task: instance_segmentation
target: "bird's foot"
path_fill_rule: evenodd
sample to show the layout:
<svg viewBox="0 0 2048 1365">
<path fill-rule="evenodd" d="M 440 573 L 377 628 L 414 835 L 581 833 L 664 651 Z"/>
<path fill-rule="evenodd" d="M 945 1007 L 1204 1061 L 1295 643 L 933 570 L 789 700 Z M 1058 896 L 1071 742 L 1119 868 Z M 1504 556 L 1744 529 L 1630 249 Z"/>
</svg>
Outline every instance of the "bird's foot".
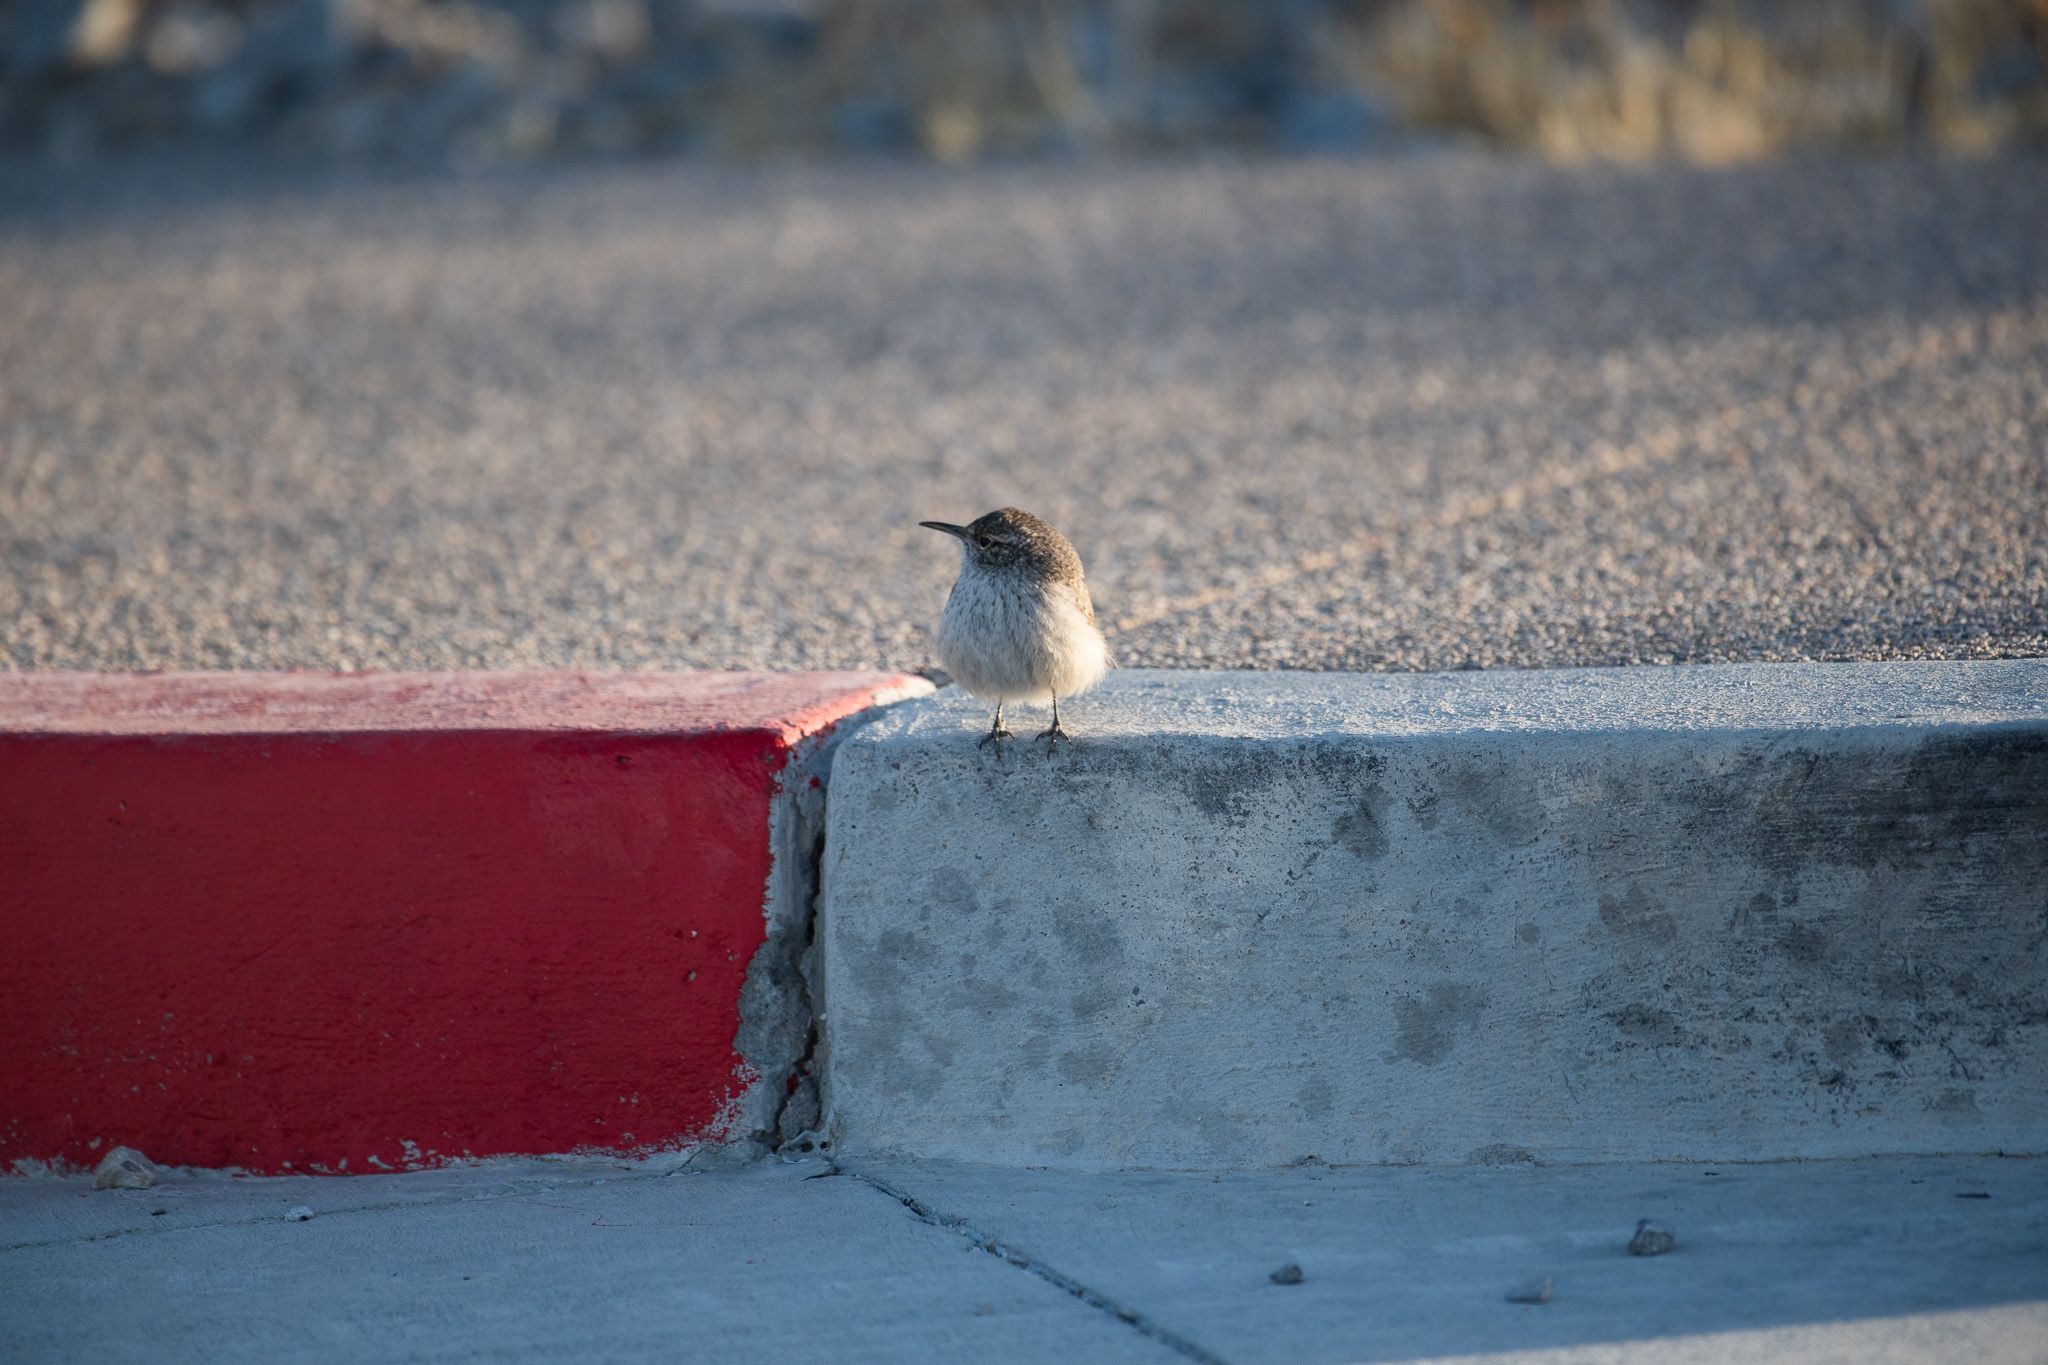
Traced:
<svg viewBox="0 0 2048 1365">
<path fill-rule="evenodd" d="M 1056 722 L 1046 730 L 1039 733 L 1035 738 L 1041 741 L 1046 741 L 1049 748 L 1056 748 L 1061 742 L 1071 743 L 1071 736 Z"/>
<path fill-rule="evenodd" d="M 996 744 L 1000 753 L 1000 743 L 1004 740 L 1014 738 L 1013 732 L 999 726 L 992 729 L 982 738 L 978 747 L 985 747 L 992 743 Z"/>
</svg>

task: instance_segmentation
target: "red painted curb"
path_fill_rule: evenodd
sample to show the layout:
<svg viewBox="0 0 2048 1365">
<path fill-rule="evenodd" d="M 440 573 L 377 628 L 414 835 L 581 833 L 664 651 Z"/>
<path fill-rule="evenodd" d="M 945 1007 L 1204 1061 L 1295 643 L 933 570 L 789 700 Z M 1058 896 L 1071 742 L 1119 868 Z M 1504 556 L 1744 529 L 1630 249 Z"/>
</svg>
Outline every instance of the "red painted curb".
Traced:
<svg viewBox="0 0 2048 1365">
<path fill-rule="evenodd" d="M 266 1172 L 392 1169 L 472 1156 L 642 1150 L 725 1136 L 752 1075 L 735 1048 L 741 984 L 767 933 L 763 907 L 772 869 L 771 813 L 795 745 L 853 712 L 924 685 L 889 674 L 545 674 L 0 675 L 0 1170 L 16 1162 L 90 1166 L 112 1144 L 136 1145 L 160 1162 Z"/>
</svg>

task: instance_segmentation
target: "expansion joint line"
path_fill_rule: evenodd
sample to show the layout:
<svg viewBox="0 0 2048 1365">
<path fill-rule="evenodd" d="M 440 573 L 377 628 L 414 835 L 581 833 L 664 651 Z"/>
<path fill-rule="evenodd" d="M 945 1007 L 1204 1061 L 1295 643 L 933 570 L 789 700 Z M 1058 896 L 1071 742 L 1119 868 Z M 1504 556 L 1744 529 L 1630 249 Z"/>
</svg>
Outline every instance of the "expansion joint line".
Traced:
<svg viewBox="0 0 2048 1365">
<path fill-rule="evenodd" d="M 932 1208 L 912 1194 L 880 1178 L 845 1167 L 835 1160 L 832 1168 L 898 1201 L 922 1222 L 956 1233 L 986 1253 L 1032 1274 L 1190 1360 L 1209 1365 L 1229 1365 L 1223 1358 L 1132 1308 L 1042 1262 L 1025 1251 L 978 1228 L 965 1219 Z"/>
</svg>

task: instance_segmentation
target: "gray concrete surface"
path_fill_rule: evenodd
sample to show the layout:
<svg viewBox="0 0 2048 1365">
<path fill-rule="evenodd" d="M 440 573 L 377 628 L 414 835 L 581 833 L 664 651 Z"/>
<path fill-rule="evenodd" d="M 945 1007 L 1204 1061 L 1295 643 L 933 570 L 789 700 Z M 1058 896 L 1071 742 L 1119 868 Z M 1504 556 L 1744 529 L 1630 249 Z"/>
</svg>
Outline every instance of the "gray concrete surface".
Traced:
<svg viewBox="0 0 2048 1365">
<path fill-rule="evenodd" d="M 232 174 L 197 167 L 0 171 L 0 667 L 922 666 L 954 556 L 917 522 L 1017 503 L 1047 515 L 1080 545 L 1115 649 L 1125 664 L 1373 669 L 1734 659 L 2009 655 L 2048 652 L 2048 163 L 1817 160 L 1752 171 L 1571 171 L 1461 156 L 1403 161 L 1311 161 L 943 171 L 898 166 L 714 171 L 639 163 L 463 181 Z"/>
<path fill-rule="evenodd" d="M 2048 1162 L 1925 1158 L 1770 1166 L 1297 1170 L 1264 1174 L 1083 1176 L 941 1165 L 837 1168 L 820 1160 L 694 1172 L 562 1162 L 343 1179 L 172 1178 L 151 1190 L 94 1192 L 84 1180 L 0 1179 L 0 1358 L 29 1361 L 404 1360 L 1085 1361 L 1336 1362 L 1445 1358 L 1506 1351 L 1523 1360 L 2039 1362 L 2048 1319 Z M 1652 1260 L 1622 1250 L 1642 1216 L 1673 1227 L 1678 1249 Z M 1549 1304 L 1509 1304 L 1505 1294 L 1531 1278 L 1553 1283 Z M 1304 1268 L 1301 1285 L 1274 1285 L 1269 1273 L 1287 1261 Z"/>
<path fill-rule="evenodd" d="M 931 1164 L 850 1167 L 1030 1264 L 1050 1266 L 1145 1322 L 1161 1322 L 1212 1356 L 1238 1365 L 1480 1358 L 1534 1361 L 2013 1361 L 2039 1365 L 2048 1349 L 2048 1161 L 1912 1158 L 1756 1165 L 1338 1169 L 1310 1166 L 1270 1173 L 1092 1175 Z M 1631 1257 L 1624 1248 L 1643 1217 L 1675 1231 L 1677 1249 L 1659 1258 Z M 1554 1292 L 1547 1305 L 1512 1304 L 1507 1293 L 1548 1279 Z M 1285 1263 L 1302 1267 L 1302 1284 L 1274 1285 L 1269 1273 Z"/>
<path fill-rule="evenodd" d="M 1175 1353 L 1037 1278 L 1021 1274 L 851 1179 L 816 1179 L 828 1166 L 772 1163 L 699 1175 L 570 1163 L 342 1179 L 180 1180 L 146 1191 L 95 1192 L 81 1180 L 0 1179 L 0 1358 L 12 1361 L 669 1360 L 898 1362 L 966 1359 L 1175 1361 Z M 315 1213 L 302 1223 L 284 1217 L 297 1204 Z"/>
<path fill-rule="evenodd" d="M 827 1127 L 843 1152 L 1096 1168 L 1234 1168 L 1295 1162 L 1755 1159 L 1911 1152 L 2048 1152 L 2048 662 L 2008 661 L 1387 675 L 1125 672 L 1064 710 L 1073 745 L 979 748 L 984 708 L 954 691 L 893 708 L 841 744 L 835 762 L 820 902 Z"/>
</svg>

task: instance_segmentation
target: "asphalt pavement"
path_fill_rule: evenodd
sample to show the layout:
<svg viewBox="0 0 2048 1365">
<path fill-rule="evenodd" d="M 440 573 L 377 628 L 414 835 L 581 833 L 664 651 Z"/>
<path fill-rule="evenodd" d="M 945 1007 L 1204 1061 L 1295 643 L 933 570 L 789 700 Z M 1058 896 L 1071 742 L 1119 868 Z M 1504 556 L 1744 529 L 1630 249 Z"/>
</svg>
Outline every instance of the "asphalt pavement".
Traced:
<svg viewBox="0 0 2048 1365">
<path fill-rule="evenodd" d="M 910 165 L 708 167 L 636 162 L 449 178 L 180 166 L 0 171 L 0 667 L 924 667 L 956 551 L 916 522 L 1023 505 L 1076 541 L 1121 664 L 1359 669 L 2048 654 L 2048 160 L 1808 160 L 1753 170 L 1560 169 L 1463 153 L 1396 159 L 1046 165 L 957 171 Z"/>
</svg>

